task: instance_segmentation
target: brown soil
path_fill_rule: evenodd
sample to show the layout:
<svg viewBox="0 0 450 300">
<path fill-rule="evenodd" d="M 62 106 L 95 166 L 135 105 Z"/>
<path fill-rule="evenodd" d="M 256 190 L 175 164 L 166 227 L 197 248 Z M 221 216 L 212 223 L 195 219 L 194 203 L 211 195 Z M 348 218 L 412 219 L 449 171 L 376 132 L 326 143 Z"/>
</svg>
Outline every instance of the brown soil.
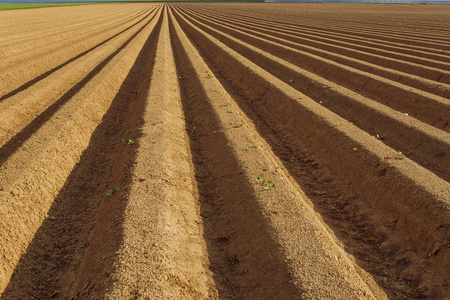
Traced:
<svg viewBox="0 0 450 300">
<path fill-rule="evenodd" d="M 143 3 L 0 12 L 0 274 L 1 299 L 319 299 L 450 299 L 450 152 L 450 7 L 441 5 L 243 4 L 149 4 Z"/>
</svg>

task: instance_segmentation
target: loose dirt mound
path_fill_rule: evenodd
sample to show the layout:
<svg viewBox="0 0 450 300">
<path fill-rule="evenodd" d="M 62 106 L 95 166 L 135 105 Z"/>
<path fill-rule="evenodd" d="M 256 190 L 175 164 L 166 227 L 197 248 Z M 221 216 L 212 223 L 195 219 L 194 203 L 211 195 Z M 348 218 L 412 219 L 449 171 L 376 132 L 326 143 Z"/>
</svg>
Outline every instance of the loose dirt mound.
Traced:
<svg viewBox="0 0 450 300">
<path fill-rule="evenodd" d="M 283 299 L 377 299 L 450 298 L 448 279 L 450 267 L 450 37 L 450 8 L 443 6 L 300 4 L 124 4 L 0 12 L 0 289 L 2 299 L 99 299 L 186 299 L 222 298 Z"/>
</svg>

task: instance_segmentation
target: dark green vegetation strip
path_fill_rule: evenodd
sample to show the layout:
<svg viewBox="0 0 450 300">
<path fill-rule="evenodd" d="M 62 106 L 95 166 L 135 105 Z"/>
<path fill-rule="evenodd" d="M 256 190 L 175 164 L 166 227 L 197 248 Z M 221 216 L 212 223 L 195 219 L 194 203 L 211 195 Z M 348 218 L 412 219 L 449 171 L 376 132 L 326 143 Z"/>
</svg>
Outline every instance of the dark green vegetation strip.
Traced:
<svg viewBox="0 0 450 300">
<path fill-rule="evenodd" d="M 50 7 L 71 6 L 85 5 L 100 4 L 114 4 L 123 3 L 125 2 L 113 1 L 100 1 L 96 2 L 52 2 L 30 3 L 0 3 L 0 11 L 3 10 L 29 9 L 40 8 Z"/>
</svg>

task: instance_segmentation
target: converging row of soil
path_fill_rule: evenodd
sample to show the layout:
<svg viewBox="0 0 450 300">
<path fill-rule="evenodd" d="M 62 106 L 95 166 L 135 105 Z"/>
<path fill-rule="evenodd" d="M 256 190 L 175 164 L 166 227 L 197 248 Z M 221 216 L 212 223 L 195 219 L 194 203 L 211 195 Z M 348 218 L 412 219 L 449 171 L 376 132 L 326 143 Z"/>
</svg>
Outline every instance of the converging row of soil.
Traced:
<svg viewBox="0 0 450 300">
<path fill-rule="evenodd" d="M 179 4 L 121 4 L 0 12 L 0 294 L 2 299 L 128 299 L 132 298 L 155 299 L 380 299 L 449 298 L 450 242 L 450 102 L 450 42 L 445 33 L 450 30 L 450 9 L 443 7 L 408 8 L 392 17 L 381 5 Z M 435 28 L 416 26 L 415 18 Z"/>
</svg>

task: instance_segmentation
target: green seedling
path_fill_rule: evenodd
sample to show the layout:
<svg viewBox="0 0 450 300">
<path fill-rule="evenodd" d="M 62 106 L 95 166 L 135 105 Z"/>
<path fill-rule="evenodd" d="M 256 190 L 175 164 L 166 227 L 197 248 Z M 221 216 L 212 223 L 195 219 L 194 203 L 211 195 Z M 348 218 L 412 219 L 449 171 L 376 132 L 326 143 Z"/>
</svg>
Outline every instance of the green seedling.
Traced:
<svg viewBox="0 0 450 300">
<path fill-rule="evenodd" d="M 51 117 L 51 119 L 61 119 L 61 117 L 59 116 L 55 116 Z"/>
<path fill-rule="evenodd" d="M 208 78 L 212 78 L 213 76 L 212 75 L 208 73 L 207 76 Z"/>
<path fill-rule="evenodd" d="M 208 98 L 204 101 L 208 102 L 211 101 L 211 100 L 212 99 Z"/>
<path fill-rule="evenodd" d="M 267 190 L 272 190 L 270 189 L 275 188 L 275 184 L 272 183 L 272 180 L 269 180 L 267 186 L 264 188 Z"/>
<path fill-rule="evenodd" d="M 355 147 L 354 146 L 353 151 L 358 151 L 358 149 L 359 148 Z"/>
<path fill-rule="evenodd" d="M 96 163 L 100 163 L 102 160 L 101 159 L 97 159 L 96 162 Z"/>
<path fill-rule="evenodd" d="M 417 98 L 413 98 L 412 101 L 417 102 L 421 100 L 421 98 L 419 97 L 415 97 Z"/>
<path fill-rule="evenodd" d="M 291 80 L 288 82 L 293 83 L 295 83 L 299 81 L 297 80 Z"/>
<path fill-rule="evenodd" d="M 293 162 L 294 160 L 295 162 L 295 157 L 290 157 L 289 160 Z"/>
<path fill-rule="evenodd" d="M 235 111 L 231 110 L 228 110 L 227 113 L 233 113 Z"/>
<path fill-rule="evenodd" d="M 105 194 L 108 196 L 113 196 L 116 192 L 120 190 L 120 187 L 115 187 L 115 188 L 108 190 L 109 191 Z"/>
<path fill-rule="evenodd" d="M 45 217 L 45 220 L 53 220 L 56 218 L 53 216 L 51 216 L 47 214 Z"/>
<path fill-rule="evenodd" d="M 191 131 L 191 133 L 195 133 L 199 131 L 198 130 L 196 126 L 194 126 Z"/>
<path fill-rule="evenodd" d="M 296 189 L 294 189 L 294 190 L 297 196 L 298 194 L 301 198 L 302 194 Z"/>
<path fill-rule="evenodd" d="M 265 102 L 258 102 L 257 105 L 261 105 L 265 104 Z"/>
<path fill-rule="evenodd" d="M 403 155 L 408 156 L 412 154 L 412 151 L 408 151 L 403 153 L 405 154 Z"/>
<path fill-rule="evenodd" d="M 128 133 L 132 131 L 130 129 L 126 129 L 125 132 Z"/>
<path fill-rule="evenodd" d="M 380 140 L 384 140 L 385 139 L 385 135 L 381 135 L 381 136 L 377 134 L 375 137 Z"/>
<path fill-rule="evenodd" d="M 191 98 L 197 95 L 194 93 L 190 94 L 190 96 Z"/>
<path fill-rule="evenodd" d="M 230 101 L 226 102 L 223 106 L 227 107 L 231 105 Z"/>
<path fill-rule="evenodd" d="M 144 129 L 141 127 L 139 128 L 137 129 L 141 131 Z"/>
<path fill-rule="evenodd" d="M 248 151 L 252 148 L 261 148 L 261 146 L 257 146 L 253 144 L 247 147 L 246 148 L 247 152 Z"/>
<path fill-rule="evenodd" d="M 272 180 L 268 180 L 267 183 L 264 188 L 266 190 L 270 190 L 276 187 L 275 186 L 275 185 Z M 266 179 L 260 178 L 262 177 L 257 177 L 256 180 L 260 182 L 261 182 L 262 186 L 263 185 L 266 183 Z"/>
<path fill-rule="evenodd" d="M 81 260 L 79 259 L 77 259 L 69 264 L 72 266 L 75 266 L 79 264 Z"/>
<path fill-rule="evenodd" d="M 133 136 L 131 137 L 129 138 L 131 139 L 126 139 L 122 138 L 121 141 L 127 144 L 131 145 L 135 143 L 135 142 L 136 141 L 132 140 Z"/>
</svg>

